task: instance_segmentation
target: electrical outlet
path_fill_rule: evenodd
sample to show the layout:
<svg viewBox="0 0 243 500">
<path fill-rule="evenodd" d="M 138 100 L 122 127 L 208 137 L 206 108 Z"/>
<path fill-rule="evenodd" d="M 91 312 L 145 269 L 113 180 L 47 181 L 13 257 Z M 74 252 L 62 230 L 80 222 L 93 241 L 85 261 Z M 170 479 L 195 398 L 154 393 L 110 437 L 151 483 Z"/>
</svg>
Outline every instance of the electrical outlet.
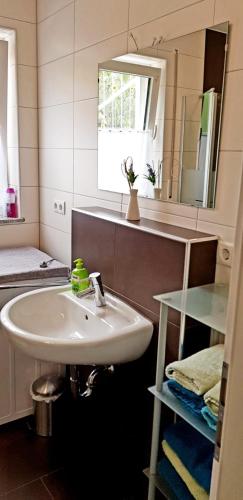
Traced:
<svg viewBox="0 0 243 500">
<path fill-rule="evenodd" d="M 53 204 L 53 208 L 54 212 L 59 213 L 57 214 L 65 215 L 66 208 L 66 204 L 64 200 L 54 200 Z"/>
<path fill-rule="evenodd" d="M 231 267 L 232 263 L 233 255 L 233 244 L 231 243 L 226 242 L 222 241 L 219 241 L 218 246 L 218 263 L 221 264 Z"/>
</svg>

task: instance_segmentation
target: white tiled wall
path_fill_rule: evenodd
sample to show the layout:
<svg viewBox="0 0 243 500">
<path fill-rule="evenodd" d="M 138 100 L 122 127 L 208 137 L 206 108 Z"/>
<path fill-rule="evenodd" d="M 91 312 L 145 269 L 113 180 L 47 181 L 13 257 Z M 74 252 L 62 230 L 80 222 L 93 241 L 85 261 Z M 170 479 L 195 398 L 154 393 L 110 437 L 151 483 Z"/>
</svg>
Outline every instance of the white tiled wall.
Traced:
<svg viewBox="0 0 243 500">
<path fill-rule="evenodd" d="M 28 245 L 39 246 L 39 219 L 38 166 L 38 148 L 37 111 L 37 62 L 36 39 L 36 0 L 0 0 L 0 26 L 16 29 L 17 35 L 18 81 L 19 109 L 20 139 L 20 174 L 21 196 L 22 215 L 26 218 L 26 223 L 12 226 L 0 226 L 0 247 Z M 11 163 L 14 161 L 14 157 L 10 159 Z M 17 153 L 14 149 L 13 155 Z"/>
<path fill-rule="evenodd" d="M 131 29 L 140 49 L 151 46 L 154 37 L 164 36 L 168 40 L 228 20 L 232 25 L 226 81 L 226 90 L 216 206 L 215 210 L 210 211 L 150 200 L 140 199 L 141 214 L 148 218 L 197 229 L 218 235 L 228 241 L 233 241 L 235 229 L 242 164 L 243 140 L 243 81 L 242 36 L 243 9 L 241 0 L 167 0 L 162 2 L 158 0 L 123 0 L 72 0 L 37 0 L 39 68 L 40 140 L 41 226 L 40 232 L 41 247 L 65 261 L 70 263 L 70 206 L 99 205 L 126 210 L 127 197 L 97 190 L 97 136 L 96 123 L 97 75 L 98 63 L 125 52 L 135 50 L 135 45 L 128 33 Z M 67 202 L 67 212 L 65 216 L 53 216 L 52 201 L 57 196 Z M 218 265 L 217 279 L 228 279 L 228 270 Z"/>
</svg>

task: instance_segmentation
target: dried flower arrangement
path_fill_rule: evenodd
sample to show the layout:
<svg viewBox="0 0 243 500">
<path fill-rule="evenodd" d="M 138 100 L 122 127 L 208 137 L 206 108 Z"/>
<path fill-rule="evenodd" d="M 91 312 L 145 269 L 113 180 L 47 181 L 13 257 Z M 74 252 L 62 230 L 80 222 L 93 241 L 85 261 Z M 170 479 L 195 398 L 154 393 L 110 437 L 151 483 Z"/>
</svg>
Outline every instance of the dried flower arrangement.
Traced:
<svg viewBox="0 0 243 500">
<path fill-rule="evenodd" d="M 126 177 L 129 187 L 130 190 L 133 189 L 134 184 L 138 176 L 138 174 L 136 175 L 133 168 L 133 160 L 131 156 L 128 156 L 125 160 L 124 158 L 122 165 L 121 164 L 123 175 Z"/>
<path fill-rule="evenodd" d="M 146 174 L 148 175 L 144 175 L 144 178 L 151 182 L 154 187 L 155 187 L 157 180 L 157 186 L 160 187 L 161 179 L 162 161 L 159 161 L 158 163 L 158 167 L 157 172 L 154 166 L 154 162 L 152 160 L 152 165 L 151 165 L 148 163 L 146 163 L 148 173 Z"/>
</svg>

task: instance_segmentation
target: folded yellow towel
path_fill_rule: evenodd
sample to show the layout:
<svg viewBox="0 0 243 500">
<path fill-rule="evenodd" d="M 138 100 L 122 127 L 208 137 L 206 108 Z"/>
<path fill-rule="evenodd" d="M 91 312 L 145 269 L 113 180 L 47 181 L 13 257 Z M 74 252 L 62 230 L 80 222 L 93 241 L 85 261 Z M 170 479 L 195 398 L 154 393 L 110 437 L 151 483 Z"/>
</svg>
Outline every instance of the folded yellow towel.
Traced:
<svg viewBox="0 0 243 500">
<path fill-rule="evenodd" d="M 219 407 L 220 391 L 221 381 L 218 382 L 218 383 L 207 392 L 205 393 L 204 398 L 205 403 L 211 411 L 215 416 L 218 416 Z"/>
<path fill-rule="evenodd" d="M 219 344 L 212 347 L 202 350 L 191 356 L 182 360 L 173 362 L 166 367 L 166 376 L 171 379 L 175 380 L 185 388 L 194 392 L 199 395 L 203 394 L 213 387 L 220 380 L 221 376 L 224 353 L 224 348 L 223 344 Z"/>
<path fill-rule="evenodd" d="M 168 459 L 178 474 L 186 485 L 188 489 L 192 495 L 196 500 L 205 500 L 209 499 L 209 495 L 207 493 L 195 480 L 190 473 L 183 464 L 177 455 L 168 444 L 164 439 L 162 442 L 162 447 L 165 454 Z"/>
</svg>

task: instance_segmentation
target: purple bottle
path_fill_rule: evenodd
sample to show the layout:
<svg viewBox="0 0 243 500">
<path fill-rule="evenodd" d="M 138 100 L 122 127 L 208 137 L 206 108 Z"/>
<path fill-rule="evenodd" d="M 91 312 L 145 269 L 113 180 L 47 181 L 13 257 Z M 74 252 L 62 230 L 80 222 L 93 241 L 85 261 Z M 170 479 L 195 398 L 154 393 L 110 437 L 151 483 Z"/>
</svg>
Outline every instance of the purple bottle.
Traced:
<svg viewBox="0 0 243 500">
<path fill-rule="evenodd" d="M 16 193 L 14 188 L 8 187 L 6 191 L 6 216 L 10 218 L 16 218 L 18 217 L 17 208 Z"/>
</svg>

